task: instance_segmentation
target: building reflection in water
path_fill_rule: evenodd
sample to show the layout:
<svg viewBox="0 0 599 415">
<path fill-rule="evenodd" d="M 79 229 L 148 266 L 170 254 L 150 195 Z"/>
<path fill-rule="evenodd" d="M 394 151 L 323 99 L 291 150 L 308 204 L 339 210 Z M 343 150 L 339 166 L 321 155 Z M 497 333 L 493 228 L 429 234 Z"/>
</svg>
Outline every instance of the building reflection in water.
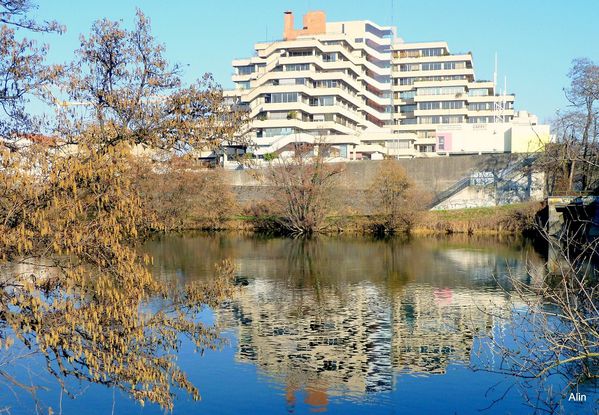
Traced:
<svg viewBox="0 0 599 415">
<path fill-rule="evenodd" d="M 444 374 L 450 363 L 468 363 L 476 334 L 491 334 L 495 321 L 485 310 L 506 304 L 505 290 L 509 291 L 508 272 L 528 279 L 523 258 L 535 259 L 535 255 L 516 246 L 483 240 L 474 243 L 455 240 L 369 241 L 364 239 L 321 239 L 316 241 L 270 240 L 237 237 L 189 238 L 186 251 L 215 253 L 208 260 L 215 262 L 222 257 L 232 258 L 242 279 L 248 282 L 228 304 L 215 312 L 218 324 L 235 330 L 237 337 L 236 360 L 255 364 L 262 373 L 284 386 L 288 406 L 294 407 L 301 393 L 304 402 L 316 411 L 326 410 L 331 396 L 363 396 L 369 393 L 392 390 L 398 374 Z M 188 279 L 201 277 L 188 260 L 178 262 L 172 258 L 182 255 L 180 250 L 170 259 L 175 268 L 160 270 L 167 276 L 182 275 Z M 160 264 L 170 258 L 160 258 L 164 253 L 149 248 Z"/>
</svg>

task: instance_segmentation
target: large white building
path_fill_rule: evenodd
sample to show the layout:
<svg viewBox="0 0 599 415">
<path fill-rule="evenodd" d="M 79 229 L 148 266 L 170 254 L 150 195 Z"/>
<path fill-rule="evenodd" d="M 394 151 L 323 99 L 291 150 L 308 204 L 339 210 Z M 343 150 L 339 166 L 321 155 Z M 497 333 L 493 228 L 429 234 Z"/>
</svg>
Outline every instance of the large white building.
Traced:
<svg viewBox="0 0 599 415">
<path fill-rule="evenodd" d="M 331 152 L 330 156 L 346 159 L 381 158 L 385 156 L 409 157 L 476 153 L 537 151 L 549 138 L 549 126 L 538 124 L 536 118 L 523 111 L 514 111 L 514 95 L 498 93 L 495 81 L 476 81 L 471 53 L 451 54 L 445 42 L 407 43 L 396 37 L 395 27 L 384 27 L 368 21 L 327 22 L 323 11 L 314 11 L 304 16 L 302 29 L 296 31 L 292 12 L 286 12 L 283 40 L 255 44 L 255 57 L 233 60 L 235 90 L 225 92 L 231 103 L 247 107 L 250 115 L 249 134 L 256 146 L 251 150 L 257 158 L 282 154 L 293 149 L 297 143 L 326 143 Z"/>
</svg>

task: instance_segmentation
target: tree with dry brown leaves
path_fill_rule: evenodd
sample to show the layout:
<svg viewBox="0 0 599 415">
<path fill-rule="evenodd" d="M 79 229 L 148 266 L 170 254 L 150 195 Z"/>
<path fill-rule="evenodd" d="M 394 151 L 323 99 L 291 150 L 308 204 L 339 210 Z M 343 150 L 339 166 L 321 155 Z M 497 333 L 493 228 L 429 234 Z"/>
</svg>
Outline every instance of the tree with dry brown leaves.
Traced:
<svg viewBox="0 0 599 415">
<path fill-rule="evenodd" d="M 167 162 L 159 163 L 153 163 L 143 159 L 139 159 L 132 163 L 132 180 L 139 193 L 143 207 L 147 214 L 147 227 L 152 230 L 165 231 L 192 229 L 214 230 L 223 228 L 226 224 L 238 211 L 237 203 L 231 190 L 224 180 L 224 172 L 222 168 L 207 169 L 203 168 L 187 158 L 176 157 Z"/>
<path fill-rule="evenodd" d="M 164 56 L 165 46 L 156 41 L 151 32 L 150 20 L 138 9 L 134 29 L 126 29 L 121 23 L 104 19 L 94 22 L 89 36 L 81 36 L 81 47 L 76 52 L 76 59 L 65 74 L 60 85 L 63 95 L 56 98 L 59 105 L 58 126 L 61 137 L 71 143 L 79 143 L 82 138 L 92 139 L 96 146 L 109 146 L 124 142 L 131 146 L 141 145 L 151 149 L 182 153 L 209 151 L 243 139 L 239 132 L 246 115 L 226 105 L 221 88 L 208 73 L 194 84 L 186 86 L 182 83 L 180 66 L 170 64 Z"/>
<path fill-rule="evenodd" d="M 150 401 L 172 410 L 175 389 L 184 390 L 199 398 L 198 391 L 174 360 L 182 338 L 189 338 L 200 349 L 218 347 L 221 341 L 215 328 L 201 323 L 196 316 L 204 305 L 215 305 L 231 293 L 232 265 L 226 262 L 217 269 L 215 279 L 208 285 L 168 286 L 151 275 L 148 264 L 152 259 L 141 255 L 136 245 L 148 226 L 148 211 L 132 172 L 135 145 L 174 151 L 191 151 L 221 143 L 231 130 L 233 117 L 222 117 L 221 93 L 207 77 L 203 87 L 180 88 L 177 71 L 169 66 L 151 35 L 148 19 L 139 11 L 135 29 L 128 30 L 115 23 L 104 20 L 95 24 L 89 37 L 83 38 L 76 69 L 70 73 L 69 82 L 60 84 L 69 102 L 61 101 L 58 137 L 48 143 L 19 148 L 2 146 L 0 152 L 0 346 L 10 348 L 17 342 L 31 351 L 43 355 L 49 370 L 66 389 L 65 379 L 72 377 L 120 389 L 142 403 Z M 31 88 L 40 88 L 34 72 L 23 72 L 23 85 L 29 85 L 15 100 L 22 103 Z M 13 13 L 21 26 L 35 25 Z M 28 6 L 26 1 L 4 2 L 0 6 L 9 4 Z M 76 143 L 76 147 L 62 148 L 61 142 Z M 10 65 L 2 53 L 2 65 Z M 24 266 L 27 272 L 15 271 Z"/>
<path fill-rule="evenodd" d="M 375 232 L 381 233 L 410 232 L 416 223 L 420 214 L 425 208 L 427 200 L 423 192 L 419 191 L 398 162 L 392 159 L 386 159 L 381 163 L 378 171 L 370 186 L 367 196 L 373 211 L 373 222 L 372 226 Z"/>
</svg>

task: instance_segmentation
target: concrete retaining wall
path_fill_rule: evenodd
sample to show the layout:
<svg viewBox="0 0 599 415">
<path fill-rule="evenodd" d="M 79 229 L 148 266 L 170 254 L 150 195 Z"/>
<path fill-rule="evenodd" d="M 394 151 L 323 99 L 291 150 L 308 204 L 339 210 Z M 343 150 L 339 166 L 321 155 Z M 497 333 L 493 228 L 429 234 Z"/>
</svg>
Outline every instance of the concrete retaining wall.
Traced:
<svg viewBox="0 0 599 415">
<path fill-rule="evenodd" d="M 508 167 L 518 159 L 517 155 L 507 154 L 492 154 L 490 155 L 472 155 L 407 159 L 401 159 L 397 162 L 405 169 L 408 175 L 419 188 L 429 193 L 432 198 L 445 190 L 461 179 L 476 171 L 489 171 L 498 172 Z M 343 172 L 337 177 L 338 196 L 357 206 L 364 206 L 364 190 L 368 188 L 374 179 L 381 165 L 381 161 L 358 161 L 344 163 Z M 256 177 L 259 171 L 245 170 L 225 171 L 225 182 L 231 186 L 241 205 L 267 199 L 272 192 Z M 460 200 L 453 200 L 452 204 L 456 206 L 460 204 Z M 472 196 L 470 191 L 468 198 Z"/>
</svg>

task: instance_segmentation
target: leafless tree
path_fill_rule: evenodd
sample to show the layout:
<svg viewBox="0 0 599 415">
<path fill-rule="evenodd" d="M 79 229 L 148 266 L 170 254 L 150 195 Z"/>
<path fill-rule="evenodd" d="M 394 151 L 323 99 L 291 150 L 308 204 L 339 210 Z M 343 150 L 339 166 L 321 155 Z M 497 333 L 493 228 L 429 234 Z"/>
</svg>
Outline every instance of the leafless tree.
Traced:
<svg viewBox="0 0 599 415">
<path fill-rule="evenodd" d="M 555 142 L 548 146 L 542 161 L 548 174 L 549 186 L 549 193 L 556 193 L 589 192 L 597 189 L 599 177 L 598 173 L 599 161 L 599 98 L 599 65 L 587 59 L 575 59 L 569 72 L 570 85 L 564 91 L 570 105 L 567 109 L 558 112 L 552 124 Z"/>
<path fill-rule="evenodd" d="M 269 166 L 264 171 L 263 178 L 273 191 L 273 196 L 270 201 L 272 210 L 280 227 L 288 233 L 296 235 L 309 235 L 323 231 L 327 225 L 326 220 L 332 209 L 335 179 L 342 170 L 342 166 L 326 162 L 326 144 L 321 143 L 315 147 L 300 144 L 295 147 L 293 156 L 286 157 L 279 157 L 269 162 Z"/>
<path fill-rule="evenodd" d="M 31 97 L 36 96 L 46 99 L 47 95 L 44 87 L 52 83 L 60 72 L 61 68 L 57 66 L 49 66 L 44 63 L 45 56 L 48 50 L 46 45 L 39 45 L 34 41 L 23 37 L 23 32 L 62 32 L 64 28 L 56 22 L 38 22 L 28 17 L 28 13 L 35 7 L 29 0 L 0 0 L 0 137 L 4 138 L 6 144 L 10 144 L 7 140 L 18 134 L 29 133 L 37 129 L 40 122 L 25 111 L 25 105 Z"/>
<path fill-rule="evenodd" d="M 479 351 L 483 356 L 490 348 L 499 362 L 482 359 L 480 368 L 514 376 L 522 381 L 522 394 L 535 412 L 553 413 L 565 410 L 564 403 L 577 388 L 597 381 L 599 377 L 599 277 L 598 269 L 599 239 L 595 236 L 599 225 L 595 219 L 596 202 L 589 203 L 580 201 L 569 205 L 563 210 L 564 220 L 560 233 L 550 235 L 544 224 L 538 223 L 535 228 L 547 247 L 548 257 L 544 266 L 529 264 L 529 280 L 523 281 L 512 275 L 509 280 L 512 289 L 506 292 L 507 306 L 487 311 L 496 315 L 499 328 L 494 335 L 483 340 Z M 587 59 L 575 59 L 569 72 L 570 84 L 564 91 L 571 105 L 567 110 L 558 112 L 553 124 L 554 142 L 547 146 L 540 164 L 548 175 L 548 190 L 550 194 L 592 193 L 598 189 L 599 171 L 599 107 L 599 66 Z M 590 408 L 597 408 L 597 402 L 589 402 Z"/>
<path fill-rule="evenodd" d="M 495 314 L 498 324 L 503 328 L 481 342 L 480 354 L 484 355 L 490 348 L 499 362 L 482 359 L 481 365 L 476 368 L 512 375 L 523 382 L 522 394 L 536 411 L 553 413 L 562 409 L 570 394 L 577 391 L 580 386 L 599 380 L 599 291 L 597 265 L 599 239 L 588 239 L 589 226 L 597 226 L 590 221 L 568 221 L 558 236 L 549 236 L 546 231 L 541 230 L 549 249 L 548 261 L 542 266 L 529 264 L 529 279 L 524 281 L 512 275 L 509 280 L 512 290 L 505 295 L 510 298 L 505 307 L 486 311 Z"/>
</svg>

